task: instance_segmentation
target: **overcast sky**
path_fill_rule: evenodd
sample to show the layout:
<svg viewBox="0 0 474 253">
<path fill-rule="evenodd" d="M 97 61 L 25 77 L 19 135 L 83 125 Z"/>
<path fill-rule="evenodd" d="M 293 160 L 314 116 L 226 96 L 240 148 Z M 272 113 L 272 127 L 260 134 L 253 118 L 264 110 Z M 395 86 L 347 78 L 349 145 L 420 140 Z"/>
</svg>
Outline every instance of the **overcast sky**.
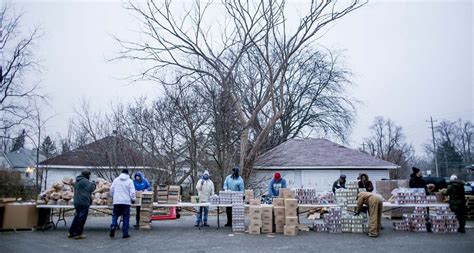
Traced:
<svg viewBox="0 0 474 253">
<path fill-rule="evenodd" d="M 342 52 L 345 64 L 354 74 L 352 79 L 355 84 L 349 95 L 361 101 L 357 108 L 357 119 L 350 142 L 351 147 L 358 147 L 369 133 L 368 129 L 375 116 L 389 117 L 404 128 L 406 134 L 418 153 L 422 154 L 422 144 L 429 142 L 431 134 L 426 121 L 431 115 L 435 120 L 456 119 L 473 120 L 474 111 L 473 70 L 473 1 L 371 1 L 368 5 L 345 17 L 334 24 L 318 43 L 330 49 Z M 47 124 L 48 133 L 54 136 L 65 133 L 68 119 L 73 116 L 73 108 L 79 104 L 82 98 L 86 98 L 95 109 L 107 111 L 112 101 L 128 102 L 140 96 L 152 97 L 159 94 L 159 86 L 146 82 L 132 84 L 120 78 L 137 70 L 136 64 L 106 61 L 114 56 L 118 49 L 111 35 L 132 39 L 137 36 L 134 32 L 136 20 L 123 8 L 121 1 L 55 1 L 23 0 L 15 1 L 15 10 L 24 12 L 23 27 L 26 31 L 39 24 L 46 34 L 38 44 L 38 54 L 42 58 L 45 70 L 40 76 L 43 91 L 48 95 L 50 106 L 46 113 L 58 115 Z M 297 1 L 289 1 L 291 9 L 300 7 Z"/>
</svg>

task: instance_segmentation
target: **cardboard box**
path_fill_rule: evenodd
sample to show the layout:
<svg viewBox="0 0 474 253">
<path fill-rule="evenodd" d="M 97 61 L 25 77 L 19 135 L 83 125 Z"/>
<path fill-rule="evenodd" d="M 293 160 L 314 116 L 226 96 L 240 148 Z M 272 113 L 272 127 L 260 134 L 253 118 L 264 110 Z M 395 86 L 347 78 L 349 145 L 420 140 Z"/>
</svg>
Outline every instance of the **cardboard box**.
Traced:
<svg viewBox="0 0 474 253">
<path fill-rule="evenodd" d="M 274 207 L 284 207 L 284 199 L 282 198 L 273 198 L 272 203 Z"/>
<path fill-rule="evenodd" d="M 151 225 L 149 224 L 147 225 L 140 225 L 139 228 L 141 230 L 151 230 Z"/>
<path fill-rule="evenodd" d="M 136 197 L 137 198 L 141 198 L 142 194 L 142 192 L 140 191 L 136 191 L 136 195 L 135 193 Z"/>
<path fill-rule="evenodd" d="M 272 233 L 273 231 L 273 226 L 262 226 L 261 228 L 261 232 L 264 233 Z"/>
<path fill-rule="evenodd" d="M 168 200 L 176 200 L 176 202 L 179 198 L 179 195 L 168 195 Z"/>
<path fill-rule="evenodd" d="M 5 205 L 3 221 L 3 228 L 7 229 L 20 228 L 35 228 L 38 224 L 38 210 L 35 203 L 12 203 Z"/>
<path fill-rule="evenodd" d="M 191 203 L 198 203 L 198 201 L 199 197 L 197 196 L 191 196 Z"/>
<path fill-rule="evenodd" d="M 260 234 L 261 232 L 261 227 L 255 226 L 251 226 L 250 228 L 249 226 L 248 232 L 249 230 L 249 234 Z"/>
<path fill-rule="evenodd" d="M 279 190 L 279 194 L 282 194 L 282 196 L 278 196 L 283 198 L 286 199 L 294 199 L 295 197 L 294 193 L 289 189 L 285 188 Z"/>
<path fill-rule="evenodd" d="M 250 226 L 253 227 L 257 226 L 258 227 L 262 227 L 263 225 L 263 224 L 262 220 L 250 220 Z"/>
<path fill-rule="evenodd" d="M 298 227 L 296 226 L 289 226 L 285 225 L 284 228 L 284 235 L 292 236 L 296 236 L 298 233 Z"/>
<path fill-rule="evenodd" d="M 297 210 L 295 209 L 286 209 L 285 207 L 285 216 L 297 216 Z"/>
<path fill-rule="evenodd" d="M 273 209 L 275 217 L 276 216 L 284 216 L 285 214 L 285 208 L 283 207 L 274 207 Z"/>
<path fill-rule="evenodd" d="M 247 202 L 252 199 L 254 199 L 254 194 L 253 190 L 245 190 L 244 193 L 245 199 Z"/>
<path fill-rule="evenodd" d="M 251 214 L 250 213 L 249 218 L 252 222 L 252 220 L 257 220 L 261 221 L 262 219 L 261 215 L 259 214 Z"/>
<path fill-rule="evenodd" d="M 273 219 L 273 215 L 271 214 L 266 214 L 268 213 L 264 214 L 261 215 L 262 219 L 262 220 L 267 221 L 272 221 Z"/>
<path fill-rule="evenodd" d="M 278 225 L 285 225 L 286 220 L 285 217 L 286 216 L 275 216 L 275 224 Z"/>
<path fill-rule="evenodd" d="M 273 221 L 271 220 L 262 220 L 262 227 L 269 227 L 273 226 Z"/>
<path fill-rule="evenodd" d="M 249 205 L 252 206 L 260 206 L 261 204 L 261 200 L 257 198 L 258 199 L 250 199 L 249 201 Z"/>
<path fill-rule="evenodd" d="M 298 224 L 298 217 L 294 216 L 287 216 L 285 219 L 285 225 L 290 226 L 297 226 Z"/>
<path fill-rule="evenodd" d="M 285 209 L 296 209 L 298 207 L 298 203 L 296 199 L 285 199 Z"/>
<path fill-rule="evenodd" d="M 273 214 L 273 207 L 271 206 L 263 206 L 261 207 L 262 211 L 262 214 L 266 214 L 271 215 Z"/>
<path fill-rule="evenodd" d="M 260 206 L 250 206 L 249 209 L 249 215 L 260 215 L 261 217 L 262 211 L 262 210 Z"/>
<path fill-rule="evenodd" d="M 168 191 L 171 192 L 180 192 L 181 190 L 180 186 L 175 185 L 171 185 L 168 187 Z"/>
<path fill-rule="evenodd" d="M 162 196 L 166 196 L 167 198 L 168 194 L 168 191 L 158 191 L 157 193 L 158 197 Z"/>
<path fill-rule="evenodd" d="M 275 232 L 278 233 L 283 233 L 284 231 L 284 225 L 276 225 L 275 228 Z"/>
</svg>

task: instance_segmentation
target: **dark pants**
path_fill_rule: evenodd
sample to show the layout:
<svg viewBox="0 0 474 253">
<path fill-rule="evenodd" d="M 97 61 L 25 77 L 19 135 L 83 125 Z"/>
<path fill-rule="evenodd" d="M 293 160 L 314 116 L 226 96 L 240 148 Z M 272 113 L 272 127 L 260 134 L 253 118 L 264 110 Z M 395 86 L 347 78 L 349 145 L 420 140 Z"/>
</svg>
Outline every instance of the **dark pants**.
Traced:
<svg viewBox="0 0 474 253">
<path fill-rule="evenodd" d="M 466 219 L 465 215 L 466 209 L 464 206 L 460 206 L 462 207 L 456 208 L 451 207 L 450 209 L 454 212 L 459 223 L 459 230 L 464 230 L 465 228 Z"/>
<path fill-rule="evenodd" d="M 140 220 L 140 211 L 141 207 L 140 206 L 136 206 L 136 224 L 138 227 Z"/>
<path fill-rule="evenodd" d="M 115 204 L 113 209 L 111 229 L 116 229 L 118 226 L 118 217 L 122 216 L 123 223 L 122 228 L 123 235 L 128 235 L 129 226 L 130 212 L 130 205 L 119 204 Z"/>
<path fill-rule="evenodd" d="M 232 207 L 226 207 L 227 220 L 227 224 L 232 225 Z"/>
<path fill-rule="evenodd" d="M 77 236 L 82 234 L 84 229 L 84 226 L 86 222 L 88 214 L 89 208 L 89 206 L 75 206 L 75 213 L 73 221 L 69 230 L 69 234 L 72 236 Z"/>
</svg>

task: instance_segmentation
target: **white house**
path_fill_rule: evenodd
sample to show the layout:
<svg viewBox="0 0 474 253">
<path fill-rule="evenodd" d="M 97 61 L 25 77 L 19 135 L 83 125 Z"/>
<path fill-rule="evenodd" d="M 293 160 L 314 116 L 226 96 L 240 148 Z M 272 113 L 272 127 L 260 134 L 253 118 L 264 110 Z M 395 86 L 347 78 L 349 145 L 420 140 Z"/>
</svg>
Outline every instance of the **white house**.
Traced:
<svg viewBox="0 0 474 253">
<path fill-rule="evenodd" d="M 389 179 L 390 175 L 389 171 L 399 169 L 398 165 L 376 158 L 365 153 L 348 148 L 325 139 L 307 138 L 303 139 L 291 139 L 266 152 L 258 157 L 255 164 L 256 174 L 257 178 L 270 178 L 276 172 L 280 172 L 287 181 L 289 188 L 314 188 L 321 191 L 331 190 L 333 182 L 338 179 L 341 174 L 345 174 L 348 180 L 356 180 L 360 173 L 366 173 L 371 181 L 385 179 Z"/>
</svg>

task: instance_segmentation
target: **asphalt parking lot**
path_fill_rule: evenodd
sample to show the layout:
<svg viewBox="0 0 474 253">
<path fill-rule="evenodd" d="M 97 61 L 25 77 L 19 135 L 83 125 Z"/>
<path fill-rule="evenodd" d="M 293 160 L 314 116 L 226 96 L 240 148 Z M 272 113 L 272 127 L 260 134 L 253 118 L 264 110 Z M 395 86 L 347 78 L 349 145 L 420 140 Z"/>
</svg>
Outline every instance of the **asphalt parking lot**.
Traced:
<svg viewBox="0 0 474 253">
<path fill-rule="evenodd" d="M 233 233 L 230 228 L 217 229 L 217 223 L 215 217 L 209 217 L 211 227 L 199 230 L 193 226 L 194 216 L 185 216 L 178 220 L 153 222 L 152 231 L 137 231 L 132 228 L 130 232 L 131 238 L 121 239 L 121 232 L 118 232 L 116 238 L 112 239 L 108 236 L 108 229 L 110 222 L 110 217 L 88 217 L 85 233 L 88 237 L 83 240 L 67 239 L 67 228 L 62 224 L 55 230 L 28 232 L 0 232 L 0 252 L 132 252 L 136 253 L 155 252 L 339 252 L 382 252 L 386 253 L 391 252 L 474 252 L 474 229 L 468 229 L 466 234 L 441 234 L 394 231 L 389 220 L 384 220 L 384 229 L 378 238 L 370 238 L 361 234 L 336 234 L 309 232 L 302 232 L 295 237 L 272 234 L 251 235 L 240 233 Z M 72 217 L 68 217 L 67 221 L 69 226 Z"/>
</svg>

